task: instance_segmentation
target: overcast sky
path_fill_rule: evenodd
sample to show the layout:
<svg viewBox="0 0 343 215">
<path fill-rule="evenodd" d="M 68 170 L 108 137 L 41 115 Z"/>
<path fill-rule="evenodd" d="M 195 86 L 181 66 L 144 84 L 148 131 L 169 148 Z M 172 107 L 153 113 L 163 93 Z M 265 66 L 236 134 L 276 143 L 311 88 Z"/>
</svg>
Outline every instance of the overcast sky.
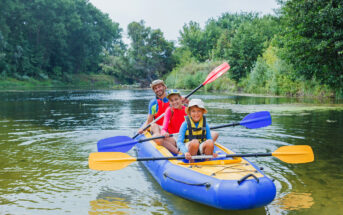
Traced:
<svg viewBox="0 0 343 215">
<path fill-rule="evenodd" d="M 274 14 L 273 9 L 278 8 L 276 0 L 90 0 L 91 3 L 103 12 L 108 14 L 113 21 L 119 23 L 124 32 L 123 37 L 127 36 L 126 32 L 127 26 L 130 22 L 144 20 L 146 25 L 154 29 L 158 28 L 163 32 L 166 39 L 176 41 L 179 36 L 179 32 L 184 24 L 190 21 L 197 21 L 203 28 L 208 18 L 218 18 L 222 13 L 227 12 L 235 13 L 236 12 L 260 12 L 263 14 Z M 123 39 L 127 42 L 127 39 Z"/>
</svg>

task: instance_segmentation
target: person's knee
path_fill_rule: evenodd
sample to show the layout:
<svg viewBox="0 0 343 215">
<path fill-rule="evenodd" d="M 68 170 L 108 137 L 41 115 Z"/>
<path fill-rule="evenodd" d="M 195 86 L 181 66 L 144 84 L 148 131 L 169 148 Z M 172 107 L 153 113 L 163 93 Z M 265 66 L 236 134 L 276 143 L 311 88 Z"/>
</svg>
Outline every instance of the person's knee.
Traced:
<svg viewBox="0 0 343 215">
<path fill-rule="evenodd" d="M 159 126 L 155 123 L 154 123 L 151 125 L 151 129 L 154 130 L 159 130 Z"/>
<path fill-rule="evenodd" d="M 164 143 L 174 146 L 176 146 L 176 142 L 174 138 L 169 137 L 169 138 L 164 139 Z"/>
<path fill-rule="evenodd" d="M 199 144 L 199 140 L 195 139 L 194 139 L 190 142 L 190 146 L 194 148 L 198 148 L 200 143 Z"/>
<path fill-rule="evenodd" d="M 154 140 L 156 144 L 161 145 L 163 145 L 165 141 L 162 139 L 156 139 Z M 154 136 L 155 136 L 155 135 L 154 134 Z"/>
<path fill-rule="evenodd" d="M 211 131 L 211 135 L 213 140 L 216 141 L 218 139 L 219 135 L 219 133 L 214 131 Z"/>
<path fill-rule="evenodd" d="M 152 133 L 156 136 L 159 136 L 160 134 L 160 128 L 157 124 L 153 123 L 155 124 L 152 124 L 151 129 Z"/>
<path fill-rule="evenodd" d="M 208 148 L 214 148 L 214 144 L 213 140 L 206 140 L 205 142 L 205 146 Z"/>
</svg>

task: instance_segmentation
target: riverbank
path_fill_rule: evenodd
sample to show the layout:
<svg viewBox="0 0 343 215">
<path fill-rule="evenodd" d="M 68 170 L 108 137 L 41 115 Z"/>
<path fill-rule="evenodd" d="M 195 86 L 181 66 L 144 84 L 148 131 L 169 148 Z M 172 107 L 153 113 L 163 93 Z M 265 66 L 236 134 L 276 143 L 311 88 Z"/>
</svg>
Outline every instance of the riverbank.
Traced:
<svg viewBox="0 0 343 215">
<path fill-rule="evenodd" d="M 214 91 L 222 91 L 235 94 L 262 95 L 275 96 L 282 96 L 300 98 L 332 98 L 341 99 L 343 98 L 343 94 L 339 89 L 335 90 L 326 85 L 321 84 L 315 80 L 303 80 L 299 78 L 297 79 L 289 77 L 286 73 L 269 69 L 268 72 L 254 72 L 258 69 L 254 69 L 252 73 L 238 82 L 231 79 L 231 69 L 217 80 L 214 82 L 205 86 L 205 90 Z M 191 62 L 178 66 L 171 72 L 165 78 L 168 88 L 187 89 L 193 89 L 198 86 L 204 81 L 211 70 L 222 63 L 222 61 L 210 61 L 203 63 Z"/>
<path fill-rule="evenodd" d="M 5 90 L 27 90 L 48 89 L 52 88 L 73 89 L 123 89 L 127 88 L 138 87 L 138 85 L 125 85 L 121 84 L 112 76 L 107 75 L 83 74 L 69 76 L 68 80 L 51 80 L 53 79 L 40 80 L 29 78 L 20 80 L 8 77 L 0 79 L 0 90 L 4 91 Z"/>
<path fill-rule="evenodd" d="M 128 85 L 126 84 L 122 84 L 112 76 L 101 74 L 81 74 L 68 77 L 68 80 L 51 80 L 53 79 L 40 80 L 29 78 L 19 80 L 9 77 L 0 79 L 0 91 L 25 90 L 73 89 L 129 89 L 142 89 L 139 84 Z M 284 92 L 282 93 L 275 93 L 267 91 L 262 91 L 258 88 L 253 89 L 248 85 L 247 81 L 237 83 L 230 78 L 229 72 L 210 84 L 206 85 L 203 89 L 205 91 L 227 93 L 242 96 L 265 97 L 289 97 L 298 99 L 313 98 L 323 100 L 328 100 L 343 99 L 339 96 L 336 96 L 335 92 L 326 86 L 322 86 L 317 83 L 308 81 L 296 84 L 296 90 L 288 91 L 281 85 L 279 86 L 280 90 L 277 92 Z M 176 68 L 164 78 L 169 89 L 175 88 L 178 89 L 191 90 L 197 87 L 204 81 L 211 70 L 222 62 L 217 62 L 209 62 L 200 64 L 192 63 Z"/>
</svg>

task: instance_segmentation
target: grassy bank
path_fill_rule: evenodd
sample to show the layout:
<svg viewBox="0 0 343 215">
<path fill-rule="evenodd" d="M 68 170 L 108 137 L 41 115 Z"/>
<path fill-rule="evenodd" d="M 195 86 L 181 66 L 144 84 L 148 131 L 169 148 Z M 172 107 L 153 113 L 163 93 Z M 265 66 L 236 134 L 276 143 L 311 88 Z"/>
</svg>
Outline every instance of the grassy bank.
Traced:
<svg viewBox="0 0 343 215">
<path fill-rule="evenodd" d="M 31 78 L 21 79 L 22 80 L 7 77 L 0 79 L 0 90 L 33 90 L 37 89 L 58 88 L 64 88 L 71 89 L 69 88 L 90 89 L 111 89 L 124 88 L 128 86 L 118 84 L 116 80 L 115 80 L 113 76 L 105 75 L 98 75 L 90 74 L 88 75 L 82 74 L 78 75 L 75 75 L 68 77 L 68 80 L 53 80 L 49 79 L 45 80 L 39 80 Z"/>
<path fill-rule="evenodd" d="M 321 84 L 315 80 L 301 80 L 301 78 L 296 78 L 292 77 L 290 72 L 292 68 L 273 55 L 273 53 L 267 53 L 265 55 L 259 58 L 254 68 L 249 75 L 238 83 L 231 79 L 230 78 L 230 70 L 216 81 L 205 86 L 205 90 L 214 90 L 225 91 L 233 93 L 240 93 L 259 94 L 275 96 L 307 97 L 320 98 L 327 98 L 332 97 L 341 98 L 342 95 L 329 87 Z M 211 70 L 222 63 L 222 61 L 215 61 L 213 62 L 198 63 L 194 62 L 188 63 L 177 67 L 166 77 L 166 81 L 168 88 L 187 89 L 193 89 L 199 85 L 204 81 Z"/>
<path fill-rule="evenodd" d="M 168 88 L 187 89 L 193 89 L 203 83 L 211 70 L 212 70 L 217 66 L 223 63 L 222 61 L 215 61 L 213 62 L 200 63 L 194 62 L 188 63 L 182 66 L 176 67 L 166 78 L 166 83 Z M 237 91 L 237 87 L 234 81 L 231 80 L 228 75 L 224 75 L 219 78 L 215 81 L 205 86 L 205 90 L 224 90 L 228 91 L 233 92 Z"/>
</svg>

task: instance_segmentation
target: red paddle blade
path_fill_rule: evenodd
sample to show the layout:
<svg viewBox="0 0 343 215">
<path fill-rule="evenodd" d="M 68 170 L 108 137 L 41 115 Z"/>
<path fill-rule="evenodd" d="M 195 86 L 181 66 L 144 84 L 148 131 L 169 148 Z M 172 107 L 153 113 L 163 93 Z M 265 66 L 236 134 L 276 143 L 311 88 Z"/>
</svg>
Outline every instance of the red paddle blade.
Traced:
<svg viewBox="0 0 343 215">
<path fill-rule="evenodd" d="M 202 85 L 204 86 L 205 85 L 208 83 L 210 83 L 214 81 L 222 75 L 227 71 L 230 69 L 230 65 L 226 62 L 224 62 L 224 63 L 217 67 L 213 70 L 212 71 L 207 77 L 205 81 L 204 81 Z"/>
</svg>

